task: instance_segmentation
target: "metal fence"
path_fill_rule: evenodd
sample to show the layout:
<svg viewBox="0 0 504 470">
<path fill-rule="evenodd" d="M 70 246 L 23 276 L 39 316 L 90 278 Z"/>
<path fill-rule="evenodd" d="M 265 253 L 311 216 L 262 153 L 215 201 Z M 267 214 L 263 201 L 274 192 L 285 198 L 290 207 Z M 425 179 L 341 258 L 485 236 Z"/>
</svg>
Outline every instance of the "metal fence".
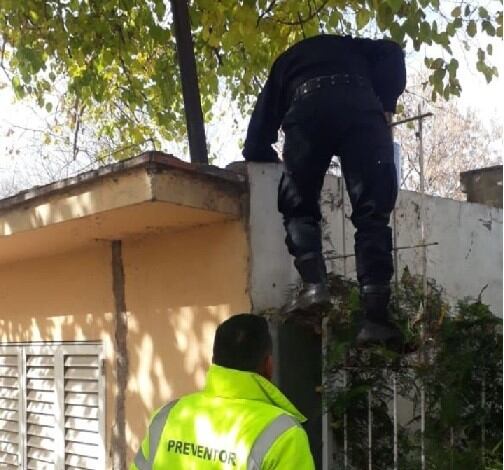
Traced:
<svg viewBox="0 0 504 470">
<path fill-rule="evenodd" d="M 409 469 L 413 463 L 415 469 L 427 470 L 428 452 L 426 446 L 426 438 L 428 414 L 427 398 L 428 388 L 421 382 L 416 385 L 416 392 L 419 396 L 419 409 L 414 411 L 414 416 L 408 411 L 401 410 L 400 400 L 403 406 L 411 400 L 410 404 L 413 409 L 411 396 L 404 396 L 404 386 L 401 394 L 399 384 L 401 374 L 410 374 L 408 367 L 398 370 L 381 370 L 384 379 L 379 385 L 387 389 L 385 393 L 372 387 L 367 391 L 364 410 L 362 406 L 352 417 L 352 410 L 344 412 L 337 430 L 326 431 L 326 436 L 332 440 L 331 454 L 326 456 L 324 468 L 330 470 L 362 470 L 403 469 L 407 460 Z M 327 394 L 344 394 L 351 390 L 351 378 L 354 373 L 363 373 L 362 369 L 343 367 L 325 383 Z M 479 385 L 481 389 L 481 426 L 480 447 L 481 451 L 480 468 L 485 468 L 486 438 L 485 408 L 486 404 L 486 381 L 484 375 Z M 455 447 L 455 430 L 452 426 L 448 431 L 449 451 L 452 460 L 447 468 L 456 469 L 453 459 L 453 451 Z M 405 441 L 406 434 L 417 435 L 417 447 L 401 448 L 401 441 Z M 384 395 L 387 406 L 387 414 L 391 422 L 384 425 L 383 406 Z M 376 413 L 377 408 L 381 408 L 381 413 Z M 389 452 L 388 456 L 383 454 Z M 401 455 L 403 462 L 401 466 Z M 377 373 L 376 369 L 372 372 Z"/>
</svg>

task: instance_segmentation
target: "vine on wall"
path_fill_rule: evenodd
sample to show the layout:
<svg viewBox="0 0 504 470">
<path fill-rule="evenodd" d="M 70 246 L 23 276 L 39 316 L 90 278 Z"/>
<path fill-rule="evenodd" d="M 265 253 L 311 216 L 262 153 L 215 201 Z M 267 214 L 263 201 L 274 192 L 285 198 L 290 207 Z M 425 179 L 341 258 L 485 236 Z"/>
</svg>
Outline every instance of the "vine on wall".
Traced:
<svg viewBox="0 0 504 470">
<path fill-rule="evenodd" d="M 502 340 L 501 319 L 495 317 L 481 298 L 460 300 L 455 308 L 449 305 L 441 288 L 429 280 L 424 301 L 422 282 L 405 270 L 391 300 L 392 316 L 407 337 L 407 346 L 403 352 L 390 351 L 379 347 L 358 351 L 354 347 L 354 339 L 359 325 L 360 309 L 357 283 L 336 277 L 331 278 L 331 289 L 336 303 L 330 314 L 331 339 L 328 357 L 328 380 L 324 387 L 327 407 L 331 410 L 336 447 L 336 459 L 342 464 L 345 445 L 350 468 L 367 468 L 369 456 L 369 400 L 371 396 L 372 422 L 372 469 L 392 469 L 394 462 L 394 424 L 392 408 L 394 382 L 400 404 L 397 439 L 399 470 L 420 469 L 421 454 L 425 454 L 426 468 L 439 470 L 466 469 L 502 470 Z M 422 452 L 421 413 L 422 403 L 425 410 L 424 452 Z"/>
</svg>

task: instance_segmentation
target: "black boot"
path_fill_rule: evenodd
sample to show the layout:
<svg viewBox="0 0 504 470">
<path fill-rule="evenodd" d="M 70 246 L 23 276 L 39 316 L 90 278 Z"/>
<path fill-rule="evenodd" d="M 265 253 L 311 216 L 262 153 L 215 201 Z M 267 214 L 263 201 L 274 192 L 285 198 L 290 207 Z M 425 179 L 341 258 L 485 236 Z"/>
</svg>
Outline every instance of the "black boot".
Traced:
<svg viewBox="0 0 504 470">
<path fill-rule="evenodd" d="M 327 277 L 324 259 L 321 253 L 309 253 L 295 259 L 294 263 L 303 281 L 303 285 L 299 294 L 284 306 L 283 313 L 288 314 L 299 312 L 317 313 L 331 306 L 331 300 L 327 282 Z"/>
<path fill-rule="evenodd" d="M 356 339 L 357 346 L 382 345 L 396 349 L 401 347 L 404 341 L 403 335 L 397 326 L 390 322 L 389 317 L 388 304 L 390 299 L 391 291 L 389 285 L 366 285 L 361 287 L 361 302 L 364 312 L 364 319 L 361 327 Z"/>
</svg>

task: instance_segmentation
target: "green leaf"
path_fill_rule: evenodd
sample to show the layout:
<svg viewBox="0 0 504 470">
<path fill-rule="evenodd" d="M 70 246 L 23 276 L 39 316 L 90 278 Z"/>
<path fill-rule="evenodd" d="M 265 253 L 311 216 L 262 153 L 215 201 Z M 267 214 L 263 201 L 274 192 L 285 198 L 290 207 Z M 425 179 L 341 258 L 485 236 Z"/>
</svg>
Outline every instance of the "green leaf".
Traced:
<svg viewBox="0 0 504 470">
<path fill-rule="evenodd" d="M 481 6 L 481 7 L 478 8 L 478 13 L 481 18 L 485 18 L 485 19 L 489 18 L 489 14 L 487 10 L 487 9 Z"/>
<path fill-rule="evenodd" d="M 390 29 L 390 34 L 392 39 L 396 42 L 400 44 L 403 44 L 405 33 L 404 29 L 395 22 L 391 24 Z"/>
<path fill-rule="evenodd" d="M 29 12 L 29 16 L 35 24 L 37 22 L 39 18 L 39 14 L 35 11 L 34 10 L 30 10 Z"/>
<path fill-rule="evenodd" d="M 362 9 L 357 12 L 356 19 L 356 24 L 358 29 L 360 30 L 364 28 L 369 22 L 371 18 L 371 14 L 369 10 L 365 9 Z"/>
<path fill-rule="evenodd" d="M 462 13 L 461 6 L 457 6 L 452 10 L 451 15 L 453 17 L 460 17 Z"/>
<path fill-rule="evenodd" d="M 476 23 L 474 20 L 470 20 L 467 26 L 467 32 L 470 37 L 474 37 L 475 36 L 477 32 L 477 28 Z"/>
<path fill-rule="evenodd" d="M 11 82 L 16 98 L 20 99 L 24 97 L 26 93 L 24 86 L 22 85 L 19 77 L 15 75 L 13 77 Z"/>
<path fill-rule="evenodd" d="M 391 8 L 388 4 L 384 2 L 380 2 L 379 5 L 377 15 L 377 23 L 380 29 L 384 31 L 389 28 L 394 19 L 394 15 Z"/>
<path fill-rule="evenodd" d="M 450 98 L 451 92 L 451 88 L 448 84 L 444 89 L 443 93 L 443 97 L 447 100 Z"/>
<path fill-rule="evenodd" d="M 459 62 L 454 58 L 452 58 L 449 63 L 447 67 L 448 70 L 450 74 L 451 75 L 455 76 L 456 73 L 459 66 Z"/>
<path fill-rule="evenodd" d="M 426 22 L 421 22 L 420 27 L 419 36 L 421 40 L 427 43 L 431 43 L 432 42 L 431 37 L 432 37 L 430 24 Z"/>
<path fill-rule="evenodd" d="M 400 9 L 403 4 L 404 4 L 403 0 L 386 0 L 387 3 L 390 7 L 393 13 L 397 13 Z"/>
<path fill-rule="evenodd" d="M 492 37 L 495 36 L 496 32 L 496 30 L 494 26 L 490 21 L 484 20 L 482 23 L 482 30 L 486 32 L 488 35 Z"/>
<path fill-rule="evenodd" d="M 154 4 L 155 6 L 155 12 L 157 16 L 158 20 L 160 20 L 161 21 L 163 19 L 166 12 L 166 6 L 164 1 L 162 0 L 155 0 Z"/>
<path fill-rule="evenodd" d="M 410 38 L 416 38 L 418 33 L 418 24 L 414 21 L 409 18 L 408 19 L 404 24 L 403 28 Z"/>
</svg>

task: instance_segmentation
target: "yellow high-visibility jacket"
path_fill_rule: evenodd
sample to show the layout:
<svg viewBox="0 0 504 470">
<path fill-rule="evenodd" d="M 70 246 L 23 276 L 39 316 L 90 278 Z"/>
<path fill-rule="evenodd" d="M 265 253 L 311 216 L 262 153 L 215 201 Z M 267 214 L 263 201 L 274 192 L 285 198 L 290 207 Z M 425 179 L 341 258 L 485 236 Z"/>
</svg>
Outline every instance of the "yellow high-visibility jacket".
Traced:
<svg viewBox="0 0 504 470">
<path fill-rule="evenodd" d="M 200 392 L 185 396 L 166 405 L 155 414 L 130 470 L 314 470 L 314 464 L 306 433 L 299 424 L 307 420 L 282 393 L 269 381 L 257 374 L 212 365 L 209 370 L 205 388 Z"/>
</svg>

